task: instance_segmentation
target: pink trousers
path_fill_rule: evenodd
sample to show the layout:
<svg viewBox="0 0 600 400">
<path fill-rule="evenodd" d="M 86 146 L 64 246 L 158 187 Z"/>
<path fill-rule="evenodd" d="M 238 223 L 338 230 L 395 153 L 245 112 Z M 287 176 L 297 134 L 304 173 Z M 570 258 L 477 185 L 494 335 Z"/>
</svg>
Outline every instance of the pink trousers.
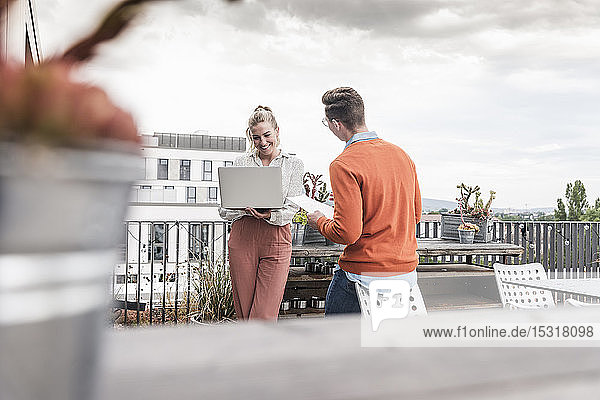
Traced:
<svg viewBox="0 0 600 400">
<path fill-rule="evenodd" d="M 276 321 L 288 276 L 292 247 L 290 226 L 274 226 L 260 219 L 248 216 L 235 221 L 232 225 L 228 243 L 229 253 L 230 274 L 232 281 L 234 304 L 238 320 L 256 319 Z"/>
</svg>

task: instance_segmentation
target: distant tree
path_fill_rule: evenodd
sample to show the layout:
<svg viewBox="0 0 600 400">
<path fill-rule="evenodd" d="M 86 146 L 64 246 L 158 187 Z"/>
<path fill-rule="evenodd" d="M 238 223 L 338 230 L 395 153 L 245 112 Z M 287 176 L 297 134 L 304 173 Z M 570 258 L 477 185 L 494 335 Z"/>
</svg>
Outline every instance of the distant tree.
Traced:
<svg viewBox="0 0 600 400">
<path fill-rule="evenodd" d="M 553 221 L 555 220 L 555 216 L 551 214 L 546 214 L 548 215 L 542 215 L 535 218 L 535 220 L 540 221 Z"/>
<path fill-rule="evenodd" d="M 557 198 L 557 209 L 554 210 L 554 219 L 558 221 L 563 221 L 567 220 L 567 216 L 565 207 L 564 203 L 561 198 Z"/>
<path fill-rule="evenodd" d="M 600 221 L 600 198 L 597 198 L 593 207 L 588 208 L 584 214 L 582 215 L 581 220 L 586 221 Z"/>
<path fill-rule="evenodd" d="M 580 219 L 589 205 L 586 198 L 586 193 L 585 188 L 583 184 L 580 180 L 576 180 L 573 184 L 569 183 L 567 185 L 566 191 L 565 195 L 567 200 L 568 214 L 568 220 L 576 221 Z"/>
<path fill-rule="evenodd" d="M 449 210 L 446 208 L 441 208 L 440 210 L 439 208 L 439 213 L 447 213 Z"/>
<path fill-rule="evenodd" d="M 526 219 L 523 214 L 507 214 L 499 213 L 501 214 L 496 214 L 497 218 L 501 220 L 502 221 L 522 221 Z"/>
</svg>

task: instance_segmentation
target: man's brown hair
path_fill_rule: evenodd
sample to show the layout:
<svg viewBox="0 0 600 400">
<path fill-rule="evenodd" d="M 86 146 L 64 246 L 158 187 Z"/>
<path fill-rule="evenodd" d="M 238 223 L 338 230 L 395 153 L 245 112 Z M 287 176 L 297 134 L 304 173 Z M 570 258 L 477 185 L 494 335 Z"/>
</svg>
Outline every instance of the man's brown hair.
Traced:
<svg viewBox="0 0 600 400">
<path fill-rule="evenodd" d="M 364 104 L 362 98 L 353 88 L 347 87 L 341 87 L 329 90 L 322 95 L 322 102 L 325 106 L 325 114 L 328 119 L 335 119 L 343 123 L 350 131 L 355 131 L 357 127 L 365 124 L 364 109 Z"/>
</svg>

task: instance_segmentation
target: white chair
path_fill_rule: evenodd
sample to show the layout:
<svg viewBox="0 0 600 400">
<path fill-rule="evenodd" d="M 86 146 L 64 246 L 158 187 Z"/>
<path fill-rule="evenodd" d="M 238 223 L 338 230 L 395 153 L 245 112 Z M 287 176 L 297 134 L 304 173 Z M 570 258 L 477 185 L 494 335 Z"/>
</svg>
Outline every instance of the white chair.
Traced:
<svg viewBox="0 0 600 400">
<path fill-rule="evenodd" d="M 551 291 L 523 286 L 509 283 L 524 280 L 536 280 L 547 279 L 547 275 L 543 265 L 539 263 L 535 263 L 519 265 L 507 265 L 499 263 L 495 263 L 493 267 L 498 288 L 503 306 L 510 309 L 547 309 L 556 307 Z M 576 307 L 593 306 L 573 299 L 566 299 L 565 303 Z"/>
<path fill-rule="evenodd" d="M 410 316 L 427 315 L 426 309 L 421 292 L 417 284 L 411 288 L 408 282 L 401 280 L 385 279 L 371 281 L 368 289 L 364 287 L 359 283 L 355 283 L 362 315 L 372 327 L 373 331 L 377 330 L 380 323 L 383 319 L 400 318 Z"/>
</svg>

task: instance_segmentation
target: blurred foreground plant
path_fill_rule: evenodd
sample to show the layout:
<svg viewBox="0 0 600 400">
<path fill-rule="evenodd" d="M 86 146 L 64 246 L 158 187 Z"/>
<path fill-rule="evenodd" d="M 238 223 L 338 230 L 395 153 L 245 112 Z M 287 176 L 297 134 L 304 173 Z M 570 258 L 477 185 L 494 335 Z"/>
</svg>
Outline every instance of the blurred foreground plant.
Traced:
<svg viewBox="0 0 600 400">
<path fill-rule="evenodd" d="M 110 146 L 106 139 L 124 142 L 139 142 L 139 136 L 131 115 L 114 105 L 103 90 L 97 87 L 73 81 L 70 76 L 77 65 L 92 59 L 99 44 L 112 40 L 125 30 L 147 3 L 165 0 L 126 0 L 118 3 L 105 15 L 95 30 L 88 36 L 73 45 L 61 56 L 52 58 L 38 65 L 30 67 L 0 63 L 0 141 L 30 144 L 37 143 L 53 146 L 76 147 L 108 147 L 115 150 L 131 150 L 138 146 Z M 0 0 L 0 18 L 6 8 L 13 0 Z"/>
</svg>

